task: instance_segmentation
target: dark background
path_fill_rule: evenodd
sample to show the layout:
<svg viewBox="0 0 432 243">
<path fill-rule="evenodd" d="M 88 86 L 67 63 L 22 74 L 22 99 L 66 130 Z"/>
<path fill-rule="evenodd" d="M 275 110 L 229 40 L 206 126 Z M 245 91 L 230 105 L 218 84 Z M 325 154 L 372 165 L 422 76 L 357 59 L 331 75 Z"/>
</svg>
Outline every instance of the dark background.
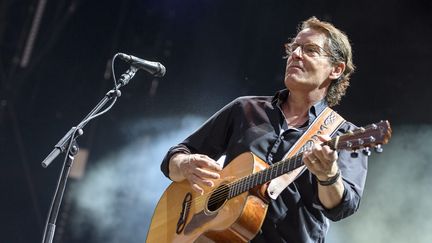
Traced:
<svg viewBox="0 0 432 243">
<path fill-rule="evenodd" d="M 87 125 L 79 142 L 81 146 L 90 149 L 89 167 L 108 152 L 112 152 L 130 144 L 128 137 L 120 135 L 122 121 L 146 118 L 164 118 L 186 114 L 195 114 L 207 117 L 236 97 L 242 95 L 270 95 L 283 87 L 284 61 L 283 43 L 295 35 L 298 23 L 312 16 L 329 21 L 347 33 L 352 42 L 357 70 L 353 77 L 347 95 L 335 109 L 348 119 L 360 125 L 387 118 L 394 125 L 429 125 L 432 121 L 430 110 L 430 64 L 432 36 L 432 3 L 426 0 L 374 1 L 268 1 L 246 0 L 231 1 L 189 0 L 60 1 L 46 1 L 37 30 L 31 33 L 40 1 L 23 1 L 1 0 L 0 5 L 0 194 L 0 242 L 37 242 L 41 240 L 44 223 L 62 161 L 58 158 L 49 168 L 43 169 L 40 163 L 64 134 L 84 117 L 113 85 L 110 66 L 112 56 L 119 51 L 146 59 L 163 63 L 167 69 L 166 77 L 155 79 L 141 70 L 123 91 L 113 110 Z M 64 238 L 63 242 L 96 242 L 84 236 L 80 239 Z M 116 60 L 117 77 L 127 69 L 127 65 Z M 34 39 L 28 61 L 24 58 L 30 38 Z"/>
</svg>

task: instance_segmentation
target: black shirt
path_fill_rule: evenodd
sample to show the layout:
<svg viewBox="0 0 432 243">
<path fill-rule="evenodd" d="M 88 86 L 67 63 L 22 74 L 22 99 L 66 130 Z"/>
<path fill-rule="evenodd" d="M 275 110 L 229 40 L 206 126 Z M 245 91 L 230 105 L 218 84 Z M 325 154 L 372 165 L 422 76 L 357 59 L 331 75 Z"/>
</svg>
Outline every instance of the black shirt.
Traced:
<svg viewBox="0 0 432 243">
<path fill-rule="evenodd" d="M 287 98 L 288 90 L 279 91 L 275 96 L 250 96 L 237 98 L 217 112 L 196 131 L 181 143 L 169 149 L 161 165 L 162 172 L 168 177 L 168 161 L 174 153 L 196 153 L 205 154 L 216 161 L 221 155 L 226 155 L 225 165 L 242 153 L 250 151 L 268 163 L 280 161 L 290 148 L 319 114 L 327 105 L 324 99 L 309 109 L 309 121 L 300 129 L 289 127 L 279 105 Z M 352 158 L 349 151 L 338 151 L 338 162 L 345 188 L 342 201 L 339 205 L 330 210 L 326 210 L 318 200 L 316 179 L 307 169 L 291 184 L 282 192 L 276 200 L 271 200 L 264 223 L 259 234 L 251 242 L 285 242 L 289 243 L 312 242 L 323 242 L 329 226 L 328 219 L 335 221 L 342 219 L 352 214 L 358 209 L 365 182 L 367 170 L 367 157 L 360 153 L 357 158 Z M 338 130 L 335 135 L 339 135 L 355 128 L 353 124 L 346 122 Z"/>
</svg>

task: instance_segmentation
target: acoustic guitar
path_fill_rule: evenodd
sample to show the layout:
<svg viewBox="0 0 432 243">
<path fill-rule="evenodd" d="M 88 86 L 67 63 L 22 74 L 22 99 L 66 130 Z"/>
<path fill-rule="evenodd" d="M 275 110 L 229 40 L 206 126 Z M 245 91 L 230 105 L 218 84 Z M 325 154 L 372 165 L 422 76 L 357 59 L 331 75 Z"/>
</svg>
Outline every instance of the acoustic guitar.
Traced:
<svg viewBox="0 0 432 243">
<path fill-rule="evenodd" d="M 257 234 L 264 220 L 268 205 L 268 199 L 265 185 L 271 180 L 283 174 L 291 171 L 301 166 L 303 153 L 299 152 L 294 156 L 275 163 L 270 166 L 251 152 L 247 152 L 240 155 L 230 162 L 220 173 L 220 179 L 214 180 L 214 187 L 205 187 L 203 196 L 192 190 L 188 181 L 176 182 L 171 183 L 161 197 L 155 209 L 147 236 L 147 243 L 184 242 L 248 242 Z M 388 121 L 383 121 L 354 130 L 323 143 L 335 150 L 345 149 L 354 151 L 360 149 L 370 154 L 369 148 L 373 146 L 378 153 L 382 151 L 381 145 L 387 143 L 391 136 L 391 129 Z"/>
</svg>

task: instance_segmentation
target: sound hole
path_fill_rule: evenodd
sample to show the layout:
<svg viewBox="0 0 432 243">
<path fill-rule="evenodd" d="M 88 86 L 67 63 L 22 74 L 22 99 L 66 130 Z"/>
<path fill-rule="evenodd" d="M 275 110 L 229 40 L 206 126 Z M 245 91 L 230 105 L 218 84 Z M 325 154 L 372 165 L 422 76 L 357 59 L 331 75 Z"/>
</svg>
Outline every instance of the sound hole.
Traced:
<svg viewBox="0 0 432 243">
<path fill-rule="evenodd" d="M 229 187 L 226 185 L 221 185 L 215 190 L 214 190 L 208 201 L 207 208 L 210 212 L 213 212 L 217 210 L 224 204 L 227 199 L 229 191 Z"/>
</svg>

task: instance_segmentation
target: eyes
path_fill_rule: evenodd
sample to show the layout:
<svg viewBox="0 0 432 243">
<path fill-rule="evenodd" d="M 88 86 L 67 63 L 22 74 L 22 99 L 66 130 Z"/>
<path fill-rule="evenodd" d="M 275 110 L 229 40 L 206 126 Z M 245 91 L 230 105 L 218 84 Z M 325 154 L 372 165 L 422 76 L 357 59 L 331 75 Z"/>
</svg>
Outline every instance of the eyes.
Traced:
<svg viewBox="0 0 432 243">
<path fill-rule="evenodd" d="M 298 44 L 300 43 L 289 43 L 285 44 L 285 50 L 288 57 L 300 47 L 300 49 L 303 55 L 306 55 L 310 57 L 330 56 L 332 55 L 322 47 L 316 44 L 312 43 Z"/>
</svg>

